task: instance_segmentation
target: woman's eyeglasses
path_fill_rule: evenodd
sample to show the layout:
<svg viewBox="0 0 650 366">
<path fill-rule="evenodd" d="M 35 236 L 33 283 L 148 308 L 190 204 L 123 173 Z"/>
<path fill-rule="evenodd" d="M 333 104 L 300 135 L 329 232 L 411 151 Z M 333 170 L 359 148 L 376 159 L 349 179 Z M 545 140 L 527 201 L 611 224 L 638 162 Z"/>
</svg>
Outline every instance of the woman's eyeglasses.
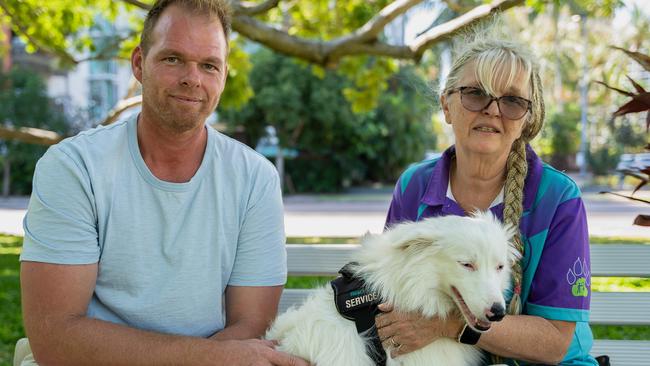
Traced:
<svg viewBox="0 0 650 366">
<path fill-rule="evenodd" d="M 479 112 L 487 108 L 493 101 L 497 101 L 498 108 L 502 116 L 511 120 L 517 120 L 523 117 L 531 109 L 532 101 L 516 96 L 502 96 L 498 98 L 488 94 L 480 88 L 466 86 L 452 89 L 447 93 L 449 95 L 460 91 L 461 103 L 467 110 L 474 112 Z"/>
</svg>

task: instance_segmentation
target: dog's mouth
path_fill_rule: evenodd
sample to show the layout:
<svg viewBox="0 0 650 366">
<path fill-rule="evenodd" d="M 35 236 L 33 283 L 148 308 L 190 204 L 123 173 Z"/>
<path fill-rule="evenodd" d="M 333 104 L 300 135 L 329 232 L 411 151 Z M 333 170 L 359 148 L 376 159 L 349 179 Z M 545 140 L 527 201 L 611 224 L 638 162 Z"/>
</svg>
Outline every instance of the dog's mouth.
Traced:
<svg viewBox="0 0 650 366">
<path fill-rule="evenodd" d="M 484 332 L 489 330 L 491 326 L 491 322 L 480 319 L 472 313 L 463 298 L 459 291 L 453 286 L 451 286 L 452 291 L 457 304 L 466 322 L 470 327 L 479 332 Z"/>
</svg>

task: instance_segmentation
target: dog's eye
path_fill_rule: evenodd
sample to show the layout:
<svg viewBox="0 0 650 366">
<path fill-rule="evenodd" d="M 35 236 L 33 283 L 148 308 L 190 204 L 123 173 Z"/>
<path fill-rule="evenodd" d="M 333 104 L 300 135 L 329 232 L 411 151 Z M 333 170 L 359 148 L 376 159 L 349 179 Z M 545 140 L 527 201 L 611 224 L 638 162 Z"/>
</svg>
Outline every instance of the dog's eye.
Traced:
<svg viewBox="0 0 650 366">
<path fill-rule="evenodd" d="M 498 265 L 497 267 L 497 271 L 502 271 L 504 269 L 504 265 L 500 264 L 502 265 Z"/>
<path fill-rule="evenodd" d="M 458 262 L 460 265 L 471 271 L 475 271 L 475 267 L 473 263 L 469 262 Z"/>
</svg>

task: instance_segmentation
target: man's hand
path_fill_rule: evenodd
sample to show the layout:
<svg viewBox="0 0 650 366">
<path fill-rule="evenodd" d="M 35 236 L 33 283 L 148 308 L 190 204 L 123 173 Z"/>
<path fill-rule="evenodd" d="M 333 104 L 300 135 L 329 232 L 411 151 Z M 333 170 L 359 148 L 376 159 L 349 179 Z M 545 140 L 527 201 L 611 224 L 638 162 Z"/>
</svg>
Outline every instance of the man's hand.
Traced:
<svg viewBox="0 0 650 366">
<path fill-rule="evenodd" d="M 224 360 L 223 364 L 228 365 L 257 366 L 309 366 L 309 363 L 300 358 L 275 350 L 275 343 L 267 340 L 251 339 L 240 341 L 223 341 L 225 346 L 232 350 L 232 358 Z"/>
</svg>

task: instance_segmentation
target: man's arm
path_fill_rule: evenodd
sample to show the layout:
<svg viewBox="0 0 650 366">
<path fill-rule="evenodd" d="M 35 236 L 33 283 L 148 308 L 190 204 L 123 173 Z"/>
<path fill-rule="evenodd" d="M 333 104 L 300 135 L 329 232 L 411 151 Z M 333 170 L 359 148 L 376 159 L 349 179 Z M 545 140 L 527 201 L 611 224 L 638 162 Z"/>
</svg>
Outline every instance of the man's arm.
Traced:
<svg viewBox="0 0 650 366">
<path fill-rule="evenodd" d="M 282 292 L 283 286 L 256 287 L 249 286 L 227 286 L 225 297 L 226 315 L 226 325 L 225 329 L 215 334 L 210 338 L 217 340 L 237 339 L 241 340 L 245 339 L 256 338 L 263 336 L 266 330 L 270 325 L 277 313 L 278 303 Z"/>
<path fill-rule="evenodd" d="M 97 273 L 98 264 L 80 265 L 60 265 L 26 261 L 21 264 L 21 281 L 24 324 L 36 361 L 41 364 L 72 365 L 92 364 L 97 365 L 237 365 L 257 364 L 262 365 L 306 365 L 303 361 L 273 350 L 271 343 L 259 340 L 237 341 L 217 341 L 194 337 L 175 336 L 145 331 L 86 317 L 86 312 L 94 289 Z"/>
</svg>

